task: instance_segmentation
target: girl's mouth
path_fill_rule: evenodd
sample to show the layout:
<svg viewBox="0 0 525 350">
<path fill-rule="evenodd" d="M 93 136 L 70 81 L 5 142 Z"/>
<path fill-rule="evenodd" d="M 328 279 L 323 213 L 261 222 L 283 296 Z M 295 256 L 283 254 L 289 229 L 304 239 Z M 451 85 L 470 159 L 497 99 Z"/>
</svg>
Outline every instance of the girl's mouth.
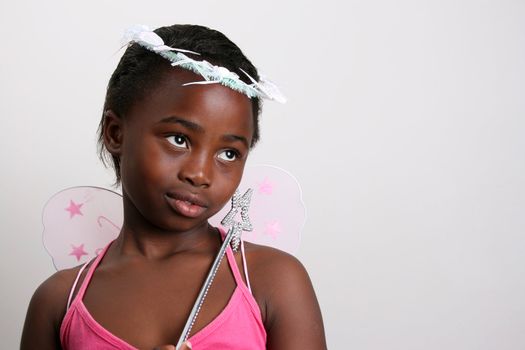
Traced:
<svg viewBox="0 0 525 350">
<path fill-rule="evenodd" d="M 183 195 L 171 194 L 171 193 L 166 196 L 168 203 L 174 211 L 183 216 L 191 218 L 195 218 L 203 214 L 207 207 L 200 201 L 198 199 L 199 203 L 184 197 L 188 197 Z"/>
</svg>

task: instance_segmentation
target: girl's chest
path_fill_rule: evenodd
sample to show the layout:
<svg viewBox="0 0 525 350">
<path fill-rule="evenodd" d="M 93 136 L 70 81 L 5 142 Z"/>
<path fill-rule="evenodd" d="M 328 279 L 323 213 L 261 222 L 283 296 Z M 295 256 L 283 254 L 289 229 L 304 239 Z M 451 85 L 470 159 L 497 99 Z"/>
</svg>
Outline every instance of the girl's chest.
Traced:
<svg viewBox="0 0 525 350">
<path fill-rule="evenodd" d="M 110 273 L 99 272 L 94 275 L 84 296 L 83 302 L 87 311 L 96 323 L 113 335 L 129 344 L 141 349 L 147 349 L 163 344 L 175 344 L 179 338 L 186 321 L 207 273 L 207 269 L 181 269 L 173 268 L 168 270 L 144 268 L 135 268 L 132 272 Z M 198 316 L 190 334 L 193 335 L 213 322 L 228 307 L 232 296 L 236 290 L 236 283 L 228 268 L 227 264 L 222 264 L 200 310 Z"/>
</svg>

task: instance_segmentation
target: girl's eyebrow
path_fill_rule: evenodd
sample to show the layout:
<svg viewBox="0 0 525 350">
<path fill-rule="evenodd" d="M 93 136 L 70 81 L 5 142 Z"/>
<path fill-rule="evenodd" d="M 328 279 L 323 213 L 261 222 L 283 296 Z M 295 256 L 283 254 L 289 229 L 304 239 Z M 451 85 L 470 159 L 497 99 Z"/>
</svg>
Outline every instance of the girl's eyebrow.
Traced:
<svg viewBox="0 0 525 350">
<path fill-rule="evenodd" d="M 202 133 L 204 132 L 204 128 L 200 125 L 177 116 L 171 116 L 164 118 L 157 123 L 166 123 L 179 124 L 190 130 Z M 248 141 L 246 137 L 233 134 L 227 134 L 222 136 L 223 141 L 230 142 L 242 142 L 246 147 L 250 149 Z"/>
<path fill-rule="evenodd" d="M 249 144 L 246 138 L 245 137 L 232 134 L 222 135 L 222 139 L 227 142 L 233 142 L 238 141 L 242 142 L 249 150 Z"/>
<path fill-rule="evenodd" d="M 176 116 L 169 116 L 159 121 L 158 123 L 169 123 L 180 124 L 186 128 L 197 132 L 204 132 L 204 128 L 198 124 L 195 123 Z"/>
</svg>

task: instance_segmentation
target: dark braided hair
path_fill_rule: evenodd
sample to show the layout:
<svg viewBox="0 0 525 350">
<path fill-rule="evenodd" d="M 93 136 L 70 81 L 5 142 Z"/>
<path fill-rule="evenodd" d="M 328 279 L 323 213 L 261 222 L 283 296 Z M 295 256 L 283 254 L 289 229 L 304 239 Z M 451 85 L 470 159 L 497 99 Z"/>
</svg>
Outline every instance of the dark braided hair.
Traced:
<svg viewBox="0 0 525 350">
<path fill-rule="evenodd" d="M 116 183 L 120 183 L 120 158 L 109 153 L 105 147 L 103 139 L 103 132 L 106 120 L 105 115 L 106 111 L 111 110 L 121 117 L 126 115 L 134 103 L 144 98 L 153 87 L 160 82 L 167 69 L 173 69 L 169 61 L 159 55 L 148 50 L 135 43 L 128 47 L 119 62 L 109 81 L 107 89 L 103 112 L 98 131 L 98 143 L 99 155 L 104 164 L 110 163 L 116 171 Z M 213 64 L 222 66 L 237 74 L 241 80 L 249 84 L 252 83 L 241 70 L 242 69 L 258 81 L 259 77 L 257 70 L 254 66 L 242 52 L 240 48 L 220 32 L 203 26 L 195 25 L 172 25 L 154 30 L 163 40 L 165 45 L 192 51 L 199 53 L 199 56 L 188 54 L 187 55 L 198 60 L 205 60 Z M 261 108 L 261 103 L 258 97 L 251 98 L 253 111 L 254 125 L 254 130 L 251 147 L 255 145 L 259 138 L 259 130 L 258 119 Z"/>
</svg>

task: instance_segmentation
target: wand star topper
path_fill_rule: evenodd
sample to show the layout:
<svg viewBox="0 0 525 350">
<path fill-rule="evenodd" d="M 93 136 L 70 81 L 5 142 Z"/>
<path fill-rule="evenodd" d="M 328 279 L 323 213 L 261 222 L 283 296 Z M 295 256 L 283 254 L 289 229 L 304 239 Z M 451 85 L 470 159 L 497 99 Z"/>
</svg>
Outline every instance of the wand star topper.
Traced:
<svg viewBox="0 0 525 350">
<path fill-rule="evenodd" d="M 220 223 L 225 227 L 230 227 L 230 230 L 233 230 L 231 244 L 233 251 L 237 251 L 240 244 L 242 231 L 253 231 L 253 226 L 248 215 L 248 212 L 253 192 L 253 189 L 248 189 L 241 197 L 239 190 L 236 190 L 232 198 L 232 206 L 230 210 Z M 234 221 L 240 209 L 241 221 Z"/>
</svg>

